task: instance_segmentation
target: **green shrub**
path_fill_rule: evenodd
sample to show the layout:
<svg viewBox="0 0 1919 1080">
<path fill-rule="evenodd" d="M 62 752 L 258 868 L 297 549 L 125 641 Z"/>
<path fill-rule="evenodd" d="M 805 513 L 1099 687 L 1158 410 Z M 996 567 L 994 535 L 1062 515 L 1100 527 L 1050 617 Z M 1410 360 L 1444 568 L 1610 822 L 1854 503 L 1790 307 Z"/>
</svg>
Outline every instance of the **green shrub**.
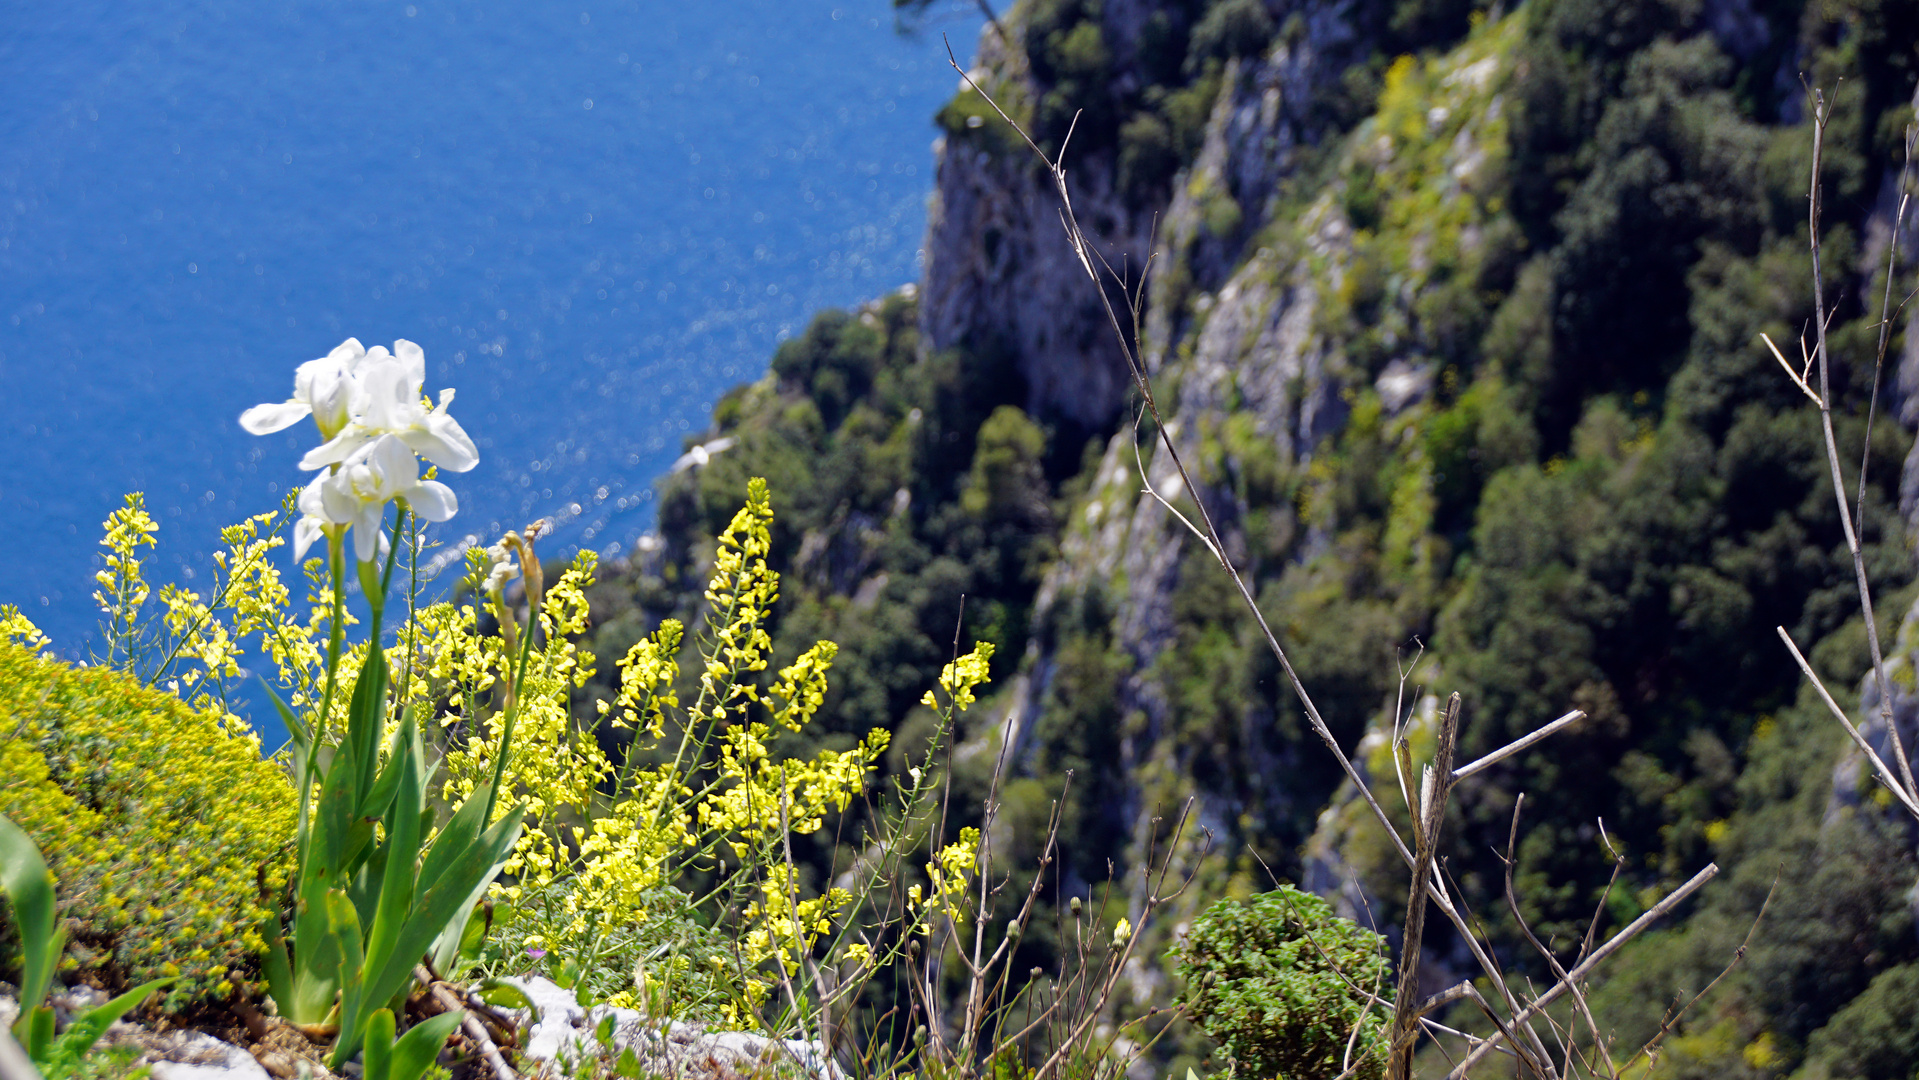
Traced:
<svg viewBox="0 0 1919 1080">
<path fill-rule="evenodd" d="M 106 668 L 76 668 L 12 644 L 0 644 L 0 809 L 38 843 L 60 883 L 60 913 L 71 929 L 70 962 L 112 971 L 131 984 L 177 974 L 166 1003 L 172 1008 L 230 993 L 227 972 L 250 964 L 263 945 L 258 928 L 286 880 L 295 815 L 294 793 L 276 765 L 262 760 L 255 736 L 227 729 L 173 697 Z"/>
<path fill-rule="evenodd" d="M 1205 911 L 1167 955 L 1185 984 L 1183 999 L 1188 1015 L 1222 1046 L 1237 1076 L 1299 1080 L 1340 1075 L 1354 1026 L 1362 1030 L 1353 1044 L 1354 1062 L 1365 1062 L 1354 1076 L 1377 1077 L 1383 1073 L 1388 1004 L 1369 1008 L 1356 986 L 1385 1000 L 1393 993 L 1384 939 L 1333 912 L 1325 899 L 1285 886 L 1242 902 L 1222 900 Z"/>
<path fill-rule="evenodd" d="M 1919 1004 L 1919 965 L 1904 965 L 1881 972 L 1865 991 L 1832 1016 L 1825 1027 L 1815 1032 L 1809 1040 L 1807 1059 L 1797 1076 L 1810 1080 L 1849 1078 L 1901 1080 L 1919 1071 L 1919 1031 L 1912 1022 Z"/>
</svg>

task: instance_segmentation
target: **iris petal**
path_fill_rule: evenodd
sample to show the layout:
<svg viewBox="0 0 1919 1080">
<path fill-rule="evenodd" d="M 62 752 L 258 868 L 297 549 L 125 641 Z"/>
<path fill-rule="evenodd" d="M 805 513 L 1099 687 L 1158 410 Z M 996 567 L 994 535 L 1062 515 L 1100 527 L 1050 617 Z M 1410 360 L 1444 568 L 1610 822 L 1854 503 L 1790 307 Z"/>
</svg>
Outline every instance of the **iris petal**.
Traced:
<svg viewBox="0 0 1919 1080">
<path fill-rule="evenodd" d="M 353 455 L 378 434 L 356 424 L 349 426 L 327 442 L 307 452 L 298 463 L 298 467 L 304 470 L 314 470 L 342 462 Z"/>
<path fill-rule="evenodd" d="M 442 522 L 449 520 L 457 513 L 458 506 L 456 494 L 444 484 L 431 480 L 421 482 L 405 493 L 409 505 L 414 512 L 427 521 Z"/>
<path fill-rule="evenodd" d="M 246 410 L 240 415 L 239 422 L 243 429 L 254 435 L 270 434 L 284 429 L 311 414 L 311 405 L 301 401 L 282 402 L 257 405 Z"/>
<path fill-rule="evenodd" d="M 374 559 L 382 538 L 382 525 L 385 502 L 376 502 L 363 505 L 352 524 L 356 556 L 360 562 L 369 562 Z"/>
<path fill-rule="evenodd" d="M 424 425 L 410 428 L 399 433 L 399 437 L 416 453 L 438 466 L 452 472 L 466 472 L 478 464 L 477 448 L 458 423 L 450 417 L 436 412 L 426 416 Z"/>
<path fill-rule="evenodd" d="M 321 521 L 316 518 L 303 516 L 295 523 L 293 539 L 293 555 L 296 565 L 302 562 L 308 549 L 323 535 Z"/>
<path fill-rule="evenodd" d="M 412 397 L 417 398 L 421 395 L 425 376 L 425 363 L 423 349 L 416 343 L 403 339 L 397 339 L 394 344 L 394 353 L 402 363 L 409 379 Z"/>
</svg>

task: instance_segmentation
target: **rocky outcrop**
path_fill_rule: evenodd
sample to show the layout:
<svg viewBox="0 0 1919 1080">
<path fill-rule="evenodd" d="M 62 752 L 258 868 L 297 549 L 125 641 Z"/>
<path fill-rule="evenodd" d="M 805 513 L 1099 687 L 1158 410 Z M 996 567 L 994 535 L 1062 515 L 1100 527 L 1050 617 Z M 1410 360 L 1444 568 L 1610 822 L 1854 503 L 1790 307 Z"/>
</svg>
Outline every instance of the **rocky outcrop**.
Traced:
<svg viewBox="0 0 1919 1080">
<path fill-rule="evenodd" d="M 1200 492 L 1187 491 L 1171 454 L 1155 439 L 1140 439 L 1126 417 L 1133 386 L 1122 355 L 1089 284 L 1051 220 L 1058 202 L 1032 170 L 949 140 L 943 152 L 923 319 L 931 345 L 999 335 L 1019 341 L 1034 410 L 1119 427 L 1107 442 L 1089 488 L 1062 529 L 1060 555 L 1039 586 L 1034 622 L 1042 625 L 1058 605 L 1097 590 L 1111 602 L 1113 644 L 1131 661 L 1118 698 L 1128 721 L 1118 769 L 1130 779 L 1122 807 L 1141 857 L 1154 841 L 1154 801 L 1141 777 L 1183 775 L 1190 750 L 1170 738 L 1164 673 L 1154 668 L 1176 635 L 1174 600 L 1184 559 L 1199 541 L 1171 507 L 1202 499 L 1224 532 L 1230 553 L 1247 571 L 1246 514 L 1268 515 L 1264 533 L 1290 536 L 1297 527 L 1290 508 L 1249 508 L 1234 491 L 1234 462 L 1206 464 L 1229 416 L 1250 441 L 1274 448 L 1279 469 L 1298 468 L 1346 419 L 1345 387 L 1356 377 L 1319 328 L 1326 289 L 1338 289 L 1352 242 L 1351 227 L 1333 200 L 1322 197 L 1303 218 L 1284 223 L 1285 247 L 1252 245 L 1252 238 L 1270 234 L 1282 184 L 1323 134 L 1314 107 L 1358 40 L 1346 2 L 1295 4 L 1293 27 L 1266 56 L 1228 63 L 1197 159 L 1178 174 L 1162 217 L 1138 346 L 1163 401 L 1167 428 Z M 1286 814 L 1298 798 L 1287 787 L 1297 749 L 1266 731 L 1275 718 L 1270 712 L 1244 717 L 1245 770 L 1261 790 L 1209 791 L 1196 806 L 1191 835 L 1230 836 L 1245 813 Z M 1129 219 L 1102 180 L 1111 169 L 1085 168 L 1071 174 L 1078 220 L 1137 264 L 1151 220 Z M 1004 706 L 1006 734 L 1020 744 L 1046 705 L 1056 658 L 1035 643 Z M 1123 40 L 1130 5 L 1108 5 L 1105 20 Z M 1161 973 L 1138 972 L 1134 993 L 1150 1000 Z M 1415 372 L 1400 397 L 1410 402 L 1423 385 Z M 1135 915 L 1144 902 L 1144 877 L 1136 878 Z"/>
<path fill-rule="evenodd" d="M 816 1042 L 783 1040 L 747 1032 L 711 1030 L 700 1024 L 650 1018 L 635 1010 L 603 1006 L 582 1006 L 573 992 L 541 977 L 504 980 L 525 994 L 533 1008 L 512 1011 L 525 1033 L 524 1055 L 530 1064 L 552 1062 L 563 1068 L 598 1056 L 614 1062 L 630 1049 L 643 1075 L 698 1080 L 729 1080 L 746 1077 L 782 1077 L 838 1080 L 844 1074 Z"/>
<path fill-rule="evenodd" d="M 1060 230 L 1056 192 L 1024 151 L 993 151 L 975 142 L 946 139 L 939 150 L 939 183 L 930 216 L 929 249 L 939 254 L 929 261 L 921 308 L 922 331 L 931 349 L 965 345 L 992 350 L 1017 341 L 1017 369 L 1028 386 L 1027 412 L 1036 415 L 1057 415 L 1088 427 L 1105 427 L 1122 409 L 1131 385 L 1124 362 L 1113 348 L 1106 317 Z M 1072 169 L 1076 209 L 1113 266 L 1142 266 L 1145 261 L 1150 224 L 1128 212 L 1112 188 L 1110 161 Z"/>
<path fill-rule="evenodd" d="M 1136 287 L 1151 256 L 1151 298 L 1143 313 L 1148 363 L 1157 369 L 1185 322 L 1194 293 L 1216 289 L 1241 261 L 1245 242 L 1267 220 L 1281 182 L 1298 166 L 1301 150 L 1316 144 L 1331 130 L 1323 100 L 1365 43 L 1352 21 L 1353 0 L 1306 0 L 1278 5 L 1273 16 L 1289 27 L 1265 57 L 1230 61 L 1198 159 L 1175 179 L 1169 206 L 1130 206 L 1117 189 L 1113 150 L 1066 162 L 1076 216 L 1115 273 Z M 1108 426 L 1122 414 L 1132 383 L 1104 310 L 1060 232 L 1058 195 L 1029 149 L 1011 139 L 953 136 L 938 143 L 938 181 L 930 218 L 922 329 L 929 347 L 1017 345 L 1017 367 L 1029 386 L 1028 413 L 1065 418 L 1094 429 Z M 1118 85 L 1135 86 L 1140 77 L 1124 63 L 1158 4 L 1129 0 L 1101 7 L 1101 28 L 1121 59 Z M 1023 72 L 990 28 L 982 35 L 979 64 L 971 74 L 997 98 L 1035 92 L 1007 86 Z M 1116 281 L 1108 287 L 1116 308 L 1123 311 L 1128 287 Z"/>
</svg>

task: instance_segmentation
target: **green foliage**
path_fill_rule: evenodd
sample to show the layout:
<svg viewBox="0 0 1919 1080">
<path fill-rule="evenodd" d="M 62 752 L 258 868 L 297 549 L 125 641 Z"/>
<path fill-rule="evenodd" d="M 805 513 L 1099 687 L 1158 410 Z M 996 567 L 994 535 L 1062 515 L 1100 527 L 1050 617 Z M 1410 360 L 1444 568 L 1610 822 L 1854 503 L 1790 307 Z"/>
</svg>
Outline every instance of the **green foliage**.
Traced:
<svg viewBox="0 0 1919 1080">
<path fill-rule="evenodd" d="M 437 1055 L 465 1014 L 458 1011 L 443 1013 L 414 1025 L 396 1038 L 396 1023 L 392 1011 L 382 1008 L 373 1013 L 368 1024 L 363 1069 L 364 1080 L 418 1080 L 436 1064 Z"/>
<path fill-rule="evenodd" d="M 1919 965 L 1904 965 L 1881 972 L 1865 990 L 1834 1015 L 1825 1027 L 1812 1034 L 1804 1066 L 1794 1075 L 1808 1080 L 1855 1078 L 1862 1080 L 1905 1080 L 1919 1070 L 1919 1030 L 1911 1022 L 1919 1010 Z"/>
<path fill-rule="evenodd" d="M 1491 316 L 1493 296 L 1509 284 L 1522 238 L 1507 209 L 1508 119 L 1491 104 L 1507 94 L 1524 26 L 1518 15 L 1480 25 L 1465 42 L 1447 54 L 1424 61 L 1403 55 L 1386 70 L 1375 114 L 1353 132 L 1343 164 L 1341 200 L 1356 228 L 1351 262 L 1338 283 L 1326 283 L 1334 302 L 1321 319 L 1344 341 L 1365 370 L 1376 374 L 1390 356 L 1432 357 L 1441 364 L 1468 361 Z"/>
<path fill-rule="evenodd" d="M 50 1063 L 40 1069 L 42 1080 L 145 1080 L 151 1073 L 150 1066 L 135 1064 L 142 1055 L 140 1047 L 128 1045 L 96 1046 L 93 1051 L 63 1067 Z"/>
<path fill-rule="evenodd" d="M 1221 1045 L 1237 1077 L 1332 1078 L 1355 1066 L 1352 1076 L 1377 1077 L 1384 1074 L 1385 1029 L 1391 1012 L 1391 971 L 1384 939 L 1333 913 L 1326 900 L 1285 885 L 1245 901 L 1220 900 L 1195 919 L 1168 956 L 1184 985 L 1182 1000 L 1190 1017 Z M 1368 993 L 1382 999 L 1378 1004 L 1367 1001 Z"/>
<path fill-rule="evenodd" d="M 246 969 L 264 945 L 257 930 L 287 879 L 295 808 L 293 792 L 276 766 L 261 760 L 255 735 L 190 709 L 176 698 L 104 668 L 75 668 L 12 644 L 0 646 L 0 807 L 39 846 L 62 884 L 59 915 L 71 928 L 74 963 L 93 969 L 113 969 L 131 983 L 178 976 L 166 999 L 171 1008 L 232 993 L 227 973 Z"/>
<path fill-rule="evenodd" d="M 1056 154 L 1071 128 L 1075 146 L 1083 153 L 1109 146 L 1114 139 L 1118 105 L 1111 91 L 1115 60 L 1101 30 L 1099 0 L 1035 0 L 1027 7 L 1023 38 L 1031 72 L 1041 87 L 1029 134 L 1050 154 Z"/>
<path fill-rule="evenodd" d="M 996 155 L 1016 161 L 1025 160 L 1020 156 L 1030 152 L 1025 143 L 978 90 L 969 86 L 963 88 L 936 113 L 935 122 L 951 140 L 962 140 Z M 1031 111 L 1021 84 L 998 79 L 986 85 L 993 98 L 1012 120 L 1024 127 L 1030 125 Z"/>
<path fill-rule="evenodd" d="M 974 459 L 960 492 L 959 505 L 966 513 L 990 521 L 1011 521 L 1038 532 L 1050 524 L 1049 496 L 1043 469 L 1047 435 L 1018 408 L 1005 404 L 995 409 L 978 431 Z"/>
<path fill-rule="evenodd" d="M 1198 72 L 1207 61 L 1255 56 L 1264 50 L 1274 35 L 1275 24 L 1264 3 L 1259 0 L 1220 0 L 1210 6 L 1191 31 L 1189 49 L 1185 63 L 1189 72 Z"/>
</svg>

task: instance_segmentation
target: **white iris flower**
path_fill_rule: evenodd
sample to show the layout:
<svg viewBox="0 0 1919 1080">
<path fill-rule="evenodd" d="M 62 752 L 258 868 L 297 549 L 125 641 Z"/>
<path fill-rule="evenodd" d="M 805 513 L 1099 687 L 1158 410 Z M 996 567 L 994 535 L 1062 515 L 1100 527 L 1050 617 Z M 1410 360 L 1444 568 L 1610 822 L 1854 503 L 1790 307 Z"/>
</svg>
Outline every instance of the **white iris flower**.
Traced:
<svg viewBox="0 0 1919 1080">
<path fill-rule="evenodd" d="M 386 541 L 381 528 L 385 505 L 397 498 L 405 500 L 412 511 L 427 521 L 444 522 L 457 513 L 457 497 L 447 486 L 435 480 L 421 480 L 415 455 L 397 435 L 381 435 L 340 464 L 340 468 L 314 481 L 302 494 L 298 503 L 305 514 L 296 530 L 296 561 L 300 556 L 301 531 L 307 531 L 307 544 L 328 526 L 351 529 L 357 558 L 361 563 L 373 561 Z"/>
<path fill-rule="evenodd" d="M 306 362 L 296 369 L 294 393 L 286 402 L 257 405 L 247 410 L 240 416 L 240 424 L 249 433 L 263 435 L 283 430 L 309 415 L 313 417 L 324 439 L 333 439 L 348 423 L 355 371 L 368 354 L 357 339 L 349 338 L 324 357 Z"/>
<path fill-rule="evenodd" d="M 425 369 L 424 352 L 415 342 L 397 340 L 392 354 L 379 345 L 368 351 L 354 373 L 350 421 L 321 446 L 307 453 L 300 463 L 302 469 L 316 469 L 342 462 L 382 435 L 395 435 L 411 450 L 447 471 L 466 472 L 478 463 L 478 452 L 472 440 L 447 410 L 454 398 L 453 389 L 442 389 L 438 403 L 429 409 L 422 404 Z"/>
<path fill-rule="evenodd" d="M 296 502 L 301 515 L 294 528 L 293 553 L 297 563 L 323 535 L 338 538 L 351 529 L 358 561 L 366 564 L 383 555 L 389 546 L 382 529 L 385 505 L 399 498 L 424 521 L 445 522 L 457 512 L 457 497 L 444 483 L 421 479 L 416 454 L 449 471 L 464 472 L 478 465 L 476 444 L 447 412 L 455 391 L 443 389 L 437 404 L 429 406 L 421 401 L 426 369 L 423 350 L 413 342 L 398 339 L 391 354 L 384 346 L 367 349 L 351 337 L 324 357 L 299 366 L 293 395 L 286 402 L 258 405 L 243 412 L 240 425 L 252 434 L 272 434 L 312 415 L 324 441 L 301 460 L 301 468 L 327 470 L 302 490 Z"/>
</svg>

